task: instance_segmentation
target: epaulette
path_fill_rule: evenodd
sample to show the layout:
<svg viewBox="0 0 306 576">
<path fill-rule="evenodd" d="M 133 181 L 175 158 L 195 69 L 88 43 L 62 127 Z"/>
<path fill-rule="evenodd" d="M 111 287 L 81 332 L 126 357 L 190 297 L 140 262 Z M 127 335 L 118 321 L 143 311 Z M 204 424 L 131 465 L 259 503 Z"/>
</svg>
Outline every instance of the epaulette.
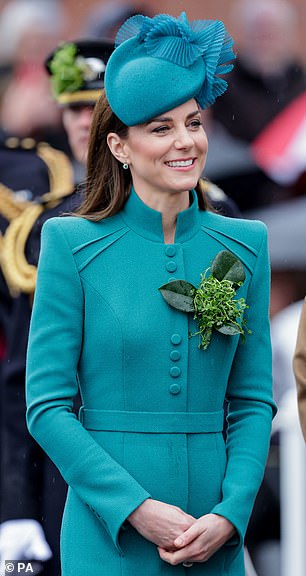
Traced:
<svg viewBox="0 0 306 576">
<path fill-rule="evenodd" d="M 14 191 L 0 182 L 0 212 L 4 219 L 9 222 L 21 214 L 24 210 L 29 204 L 29 202 L 25 200 L 20 200 L 15 198 Z"/>
<path fill-rule="evenodd" d="M 38 217 L 46 210 L 57 206 L 64 198 L 72 193 L 74 188 L 73 175 L 71 164 L 66 154 L 52 147 L 46 143 L 37 143 L 31 138 L 21 140 L 13 138 L 5 144 L 15 149 L 20 146 L 26 149 L 35 148 L 36 154 L 47 166 L 49 181 L 49 191 L 37 197 L 32 201 L 23 201 L 15 198 L 14 191 L 0 183 L 0 198 L 2 215 L 7 219 L 9 223 L 0 242 L 0 260 L 2 269 L 7 285 L 12 296 L 16 296 L 23 292 L 33 295 L 35 288 L 37 271 L 36 267 L 28 262 L 25 253 L 26 242 L 33 227 Z"/>
</svg>

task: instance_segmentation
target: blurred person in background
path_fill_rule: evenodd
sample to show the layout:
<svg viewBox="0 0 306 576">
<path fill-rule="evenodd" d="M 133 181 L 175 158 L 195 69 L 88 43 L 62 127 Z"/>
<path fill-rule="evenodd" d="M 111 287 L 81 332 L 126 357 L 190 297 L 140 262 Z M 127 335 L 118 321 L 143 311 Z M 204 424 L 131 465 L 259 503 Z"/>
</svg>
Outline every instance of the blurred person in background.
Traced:
<svg viewBox="0 0 306 576">
<path fill-rule="evenodd" d="M 25 400 L 24 395 L 25 373 L 25 361 L 33 292 L 35 288 L 36 270 L 40 249 L 40 233 L 43 222 L 47 219 L 76 208 L 81 199 L 81 188 L 80 183 L 84 182 L 88 140 L 93 110 L 102 90 L 105 65 L 113 49 L 111 41 L 83 40 L 63 43 L 54 50 L 46 60 L 45 64 L 51 79 L 53 93 L 61 112 L 73 155 L 73 174 L 69 190 L 59 182 L 56 193 L 45 194 L 39 202 L 29 207 L 28 211 L 12 221 L 5 234 L 6 245 L 10 249 L 2 253 L 2 265 L 6 264 L 6 279 L 10 290 L 15 292 L 16 297 L 11 299 L 10 326 L 6 333 L 7 349 L 3 372 L 5 389 L 4 402 L 4 429 L 5 439 L 3 447 L 3 486 L 1 494 L 0 554 L 2 559 L 35 560 L 43 562 L 43 574 L 47 576 L 58 576 L 60 572 L 58 552 L 60 521 L 66 490 L 66 486 L 57 470 L 28 433 L 25 422 Z M 55 161 L 52 174 L 56 181 L 68 168 L 61 167 Z M 27 264 L 25 269 L 18 266 L 25 256 Z"/>
<path fill-rule="evenodd" d="M 33 136 L 38 136 L 61 143 L 63 130 L 60 124 L 60 115 L 50 96 L 47 77 L 42 65 L 43 54 L 47 54 L 58 42 L 64 24 L 64 11 L 59 2 L 49 0 L 43 1 L 12 0 L 0 8 L 0 256 L 3 245 L 3 235 L 10 221 L 21 213 L 34 198 L 50 191 L 50 171 Z M 0 435 L 1 440 L 4 390 L 2 371 L 6 350 L 5 334 L 9 328 L 9 319 L 12 301 L 4 279 L 1 273 L 0 278 L 0 390 L 1 394 Z M 48 154 L 59 159 L 60 154 L 48 147 Z"/>
<path fill-rule="evenodd" d="M 10 73 L 4 76 L 1 89 L 0 124 L 2 129 L 8 134 L 20 137 L 32 137 L 39 141 L 45 141 L 69 153 L 69 148 L 65 132 L 62 125 L 60 112 L 50 94 L 49 83 L 43 64 L 43 60 L 58 44 L 64 32 L 66 17 L 62 4 L 55 0 L 11 0 L 0 13 L 0 62 L 9 69 Z"/>
<path fill-rule="evenodd" d="M 27 516 L 34 501 L 39 508 L 41 496 L 34 481 L 36 460 L 30 466 L 32 442 L 27 442 L 27 436 L 22 420 L 24 397 L 21 378 L 19 390 L 14 389 L 14 375 L 22 375 L 24 361 L 23 350 L 26 344 L 26 330 L 30 305 L 28 293 L 16 298 L 15 290 L 20 278 L 20 271 L 14 262 L 15 258 L 22 260 L 23 254 L 20 245 L 12 254 L 10 238 L 22 243 L 20 236 L 14 238 L 15 225 L 20 219 L 24 219 L 26 229 L 32 218 L 31 214 L 44 209 L 44 198 L 47 206 L 47 197 L 57 203 L 72 190 L 72 172 L 69 159 L 64 153 L 51 147 L 45 143 L 38 143 L 29 138 L 20 139 L 10 136 L 0 140 L 0 221 L 1 237 L 0 250 L 1 262 L 0 285 L 0 317 L 5 347 L 1 365 L 1 380 L 0 384 L 2 417 L 0 424 L 1 483 L 0 500 L 1 510 L 0 519 Z M 28 552 L 35 557 L 37 551 L 34 546 L 31 551 L 31 543 L 25 523 L 21 523 L 18 530 L 7 537 L 7 547 L 4 559 L 11 558 L 11 546 L 16 547 L 18 542 L 24 547 L 29 546 Z M 29 267 L 30 274 L 24 274 L 24 284 L 23 289 L 27 291 L 32 271 Z M 27 477 L 23 469 L 28 466 L 33 483 L 27 483 Z M 12 463 L 19 463 L 13 472 Z M 13 444 L 13 452 L 8 453 Z"/>
<path fill-rule="evenodd" d="M 213 111 L 214 116 L 231 135 L 248 147 L 273 119 L 280 112 L 295 98 L 305 90 L 306 84 L 305 72 L 296 55 L 298 39 L 298 27 L 297 14 L 293 5 L 285 0 L 238 0 L 233 4 L 231 16 L 232 29 L 238 40 L 237 62 L 229 83 L 229 89 L 222 103 L 217 103 Z M 250 177 L 221 179 L 216 182 L 234 198 L 243 211 L 266 204 L 279 201 L 287 197 L 291 193 L 287 187 L 273 182 L 259 167 L 258 172 Z"/>
<path fill-rule="evenodd" d="M 253 158 L 250 147 L 233 135 L 214 117 L 212 109 L 207 109 L 202 112 L 202 117 L 206 132 L 209 138 L 209 147 L 203 176 L 218 184 L 219 189 L 223 184 L 226 189 L 230 181 L 235 180 L 237 186 L 235 203 L 238 209 L 237 201 L 240 205 L 239 191 L 243 189 L 246 181 L 258 177 L 259 169 Z M 230 199 L 234 202 L 233 198 L 226 196 Z M 242 202 L 242 210 L 244 205 Z"/>
<path fill-rule="evenodd" d="M 111 1 L 99 2 L 88 10 L 86 18 L 81 30 L 81 34 L 83 34 L 87 37 L 96 38 L 98 39 L 102 37 L 104 38 L 115 39 L 117 32 L 124 21 L 128 18 L 141 13 L 142 14 L 149 16 L 151 11 L 143 4 L 133 2 L 124 4 L 116 0 Z"/>
<path fill-rule="evenodd" d="M 22 62 L 22 54 L 19 53 L 19 46 L 23 38 L 30 30 L 35 31 L 43 30 L 48 37 L 57 36 L 57 44 L 59 40 L 58 37 L 64 35 L 67 22 L 67 15 L 65 11 L 61 0 L 8 0 L 0 9 L 0 65 L 5 67 L 12 66 L 17 58 Z M 39 55 L 36 55 L 36 61 Z"/>
<path fill-rule="evenodd" d="M 48 170 L 44 162 L 39 156 L 35 139 L 52 141 L 67 150 L 67 141 L 61 123 L 60 114 L 50 94 L 47 76 L 43 68 L 43 59 L 57 44 L 65 26 L 65 13 L 61 2 L 54 0 L 11 0 L 1 4 L 0 15 L 0 182 L 2 186 L 0 204 L 0 240 L 10 219 L 22 210 L 26 202 L 46 192 L 49 185 Z M 10 299 L 4 283 L 1 284 L 0 324 L 2 327 L 8 312 Z"/>
</svg>

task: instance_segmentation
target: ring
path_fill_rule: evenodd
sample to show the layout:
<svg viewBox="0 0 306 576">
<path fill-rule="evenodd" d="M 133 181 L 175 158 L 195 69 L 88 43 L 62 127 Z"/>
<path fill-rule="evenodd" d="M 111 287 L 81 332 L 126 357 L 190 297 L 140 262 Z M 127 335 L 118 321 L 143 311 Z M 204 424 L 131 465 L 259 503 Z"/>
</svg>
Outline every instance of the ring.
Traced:
<svg viewBox="0 0 306 576">
<path fill-rule="evenodd" d="M 191 567 L 193 566 L 193 562 L 186 561 L 181 564 L 185 567 Z"/>
</svg>

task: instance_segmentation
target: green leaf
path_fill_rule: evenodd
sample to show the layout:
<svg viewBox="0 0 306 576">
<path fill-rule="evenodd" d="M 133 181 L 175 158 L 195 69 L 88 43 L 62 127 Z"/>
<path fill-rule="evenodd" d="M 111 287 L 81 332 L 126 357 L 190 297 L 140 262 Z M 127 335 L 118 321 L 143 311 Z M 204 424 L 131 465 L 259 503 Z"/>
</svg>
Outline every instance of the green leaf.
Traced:
<svg viewBox="0 0 306 576">
<path fill-rule="evenodd" d="M 244 268 L 242 263 L 231 251 L 223 250 L 217 254 L 212 264 L 211 269 L 212 275 L 220 281 L 224 279 L 231 281 L 236 285 L 242 284 L 245 279 L 245 273 Z"/>
<path fill-rule="evenodd" d="M 57 49 L 49 65 L 51 73 L 51 81 L 54 94 L 56 97 L 65 92 L 74 92 L 79 89 L 84 85 L 84 74 L 82 62 L 78 56 L 77 58 L 77 46 L 73 43 L 67 43 Z"/>
<path fill-rule="evenodd" d="M 190 283 L 184 280 L 174 280 L 164 285 L 159 288 L 159 289 L 163 297 L 168 304 L 173 307 L 184 312 L 193 312 L 194 310 L 193 298 L 192 294 L 195 290 L 195 287 Z"/>
<path fill-rule="evenodd" d="M 225 326 L 217 327 L 216 326 L 216 330 L 226 335 L 233 335 L 240 334 L 242 330 L 233 325 L 223 325 Z"/>
</svg>

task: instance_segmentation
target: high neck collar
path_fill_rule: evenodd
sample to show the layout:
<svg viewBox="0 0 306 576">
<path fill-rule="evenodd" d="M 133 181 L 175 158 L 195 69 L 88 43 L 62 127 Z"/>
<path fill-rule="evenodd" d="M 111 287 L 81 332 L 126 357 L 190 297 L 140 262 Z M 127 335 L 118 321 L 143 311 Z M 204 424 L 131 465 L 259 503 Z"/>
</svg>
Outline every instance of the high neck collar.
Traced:
<svg viewBox="0 0 306 576">
<path fill-rule="evenodd" d="M 142 236 L 153 241 L 163 243 L 164 237 L 162 223 L 162 213 L 153 209 L 143 202 L 132 187 L 130 195 L 125 204 L 121 213 L 123 218 L 130 228 Z M 195 190 L 191 190 L 192 204 L 185 210 L 178 213 L 177 217 L 176 228 L 174 243 L 182 243 L 187 241 L 197 232 L 200 226 L 200 218 L 198 204 L 198 199 Z"/>
</svg>

